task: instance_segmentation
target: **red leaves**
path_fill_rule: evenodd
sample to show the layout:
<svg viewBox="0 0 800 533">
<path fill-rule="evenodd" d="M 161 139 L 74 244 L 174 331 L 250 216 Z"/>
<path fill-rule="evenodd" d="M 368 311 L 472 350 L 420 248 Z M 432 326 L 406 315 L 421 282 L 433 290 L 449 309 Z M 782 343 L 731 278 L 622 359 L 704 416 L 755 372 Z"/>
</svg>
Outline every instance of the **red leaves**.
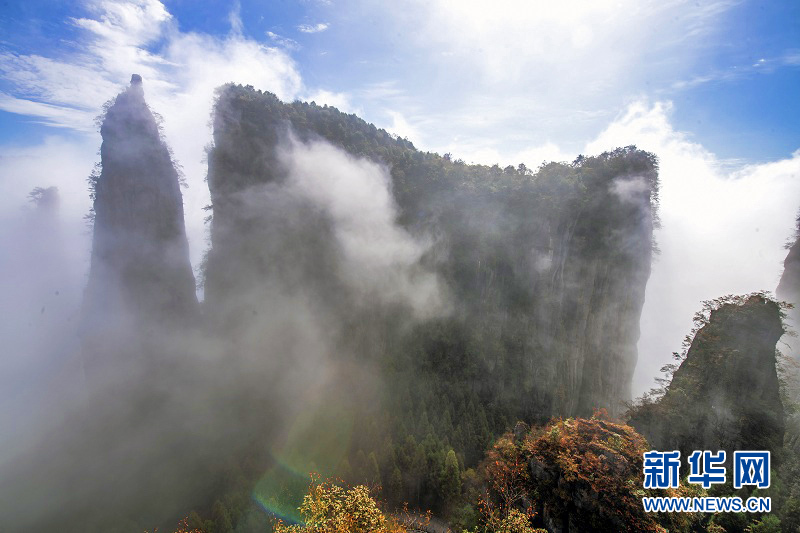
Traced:
<svg viewBox="0 0 800 533">
<path fill-rule="evenodd" d="M 503 435 L 487 453 L 483 466 L 487 489 L 481 510 L 487 523 L 508 521 L 512 511 L 523 512 L 531 519 L 534 515 L 533 508 L 541 506 L 553 516 L 561 516 L 565 513 L 585 530 L 610 531 L 664 531 L 660 517 L 645 515 L 640 504 L 643 492 L 642 454 L 650 448 L 645 439 L 629 426 L 611 419 L 604 410 L 597 410 L 591 419 L 554 419 L 546 426 L 534 429 L 520 443 L 510 434 Z M 690 519 L 679 516 L 677 521 Z"/>
</svg>

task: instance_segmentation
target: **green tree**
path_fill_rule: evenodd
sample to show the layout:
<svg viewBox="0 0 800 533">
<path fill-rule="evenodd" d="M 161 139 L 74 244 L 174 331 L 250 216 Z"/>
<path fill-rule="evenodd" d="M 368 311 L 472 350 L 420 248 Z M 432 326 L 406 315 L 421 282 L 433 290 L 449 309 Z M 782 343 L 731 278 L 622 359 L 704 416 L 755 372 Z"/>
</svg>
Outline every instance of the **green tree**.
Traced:
<svg viewBox="0 0 800 533">
<path fill-rule="evenodd" d="M 461 475 L 458 460 L 454 450 L 452 448 L 448 450 L 445 460 L 440 485 L 442 499 L 446 506 L 450 505 L 457 500 L 461 493 Z"/>
<path fill-rule="evenodd" d="M 214 524 L 214 533 L 233 533 L 233 526 L 229 511 L 221 501 L 217 500 L 212 507 L 212 517 Z"/>
<path fill-rule="evenodd" d="M 782 529 L 780 519 L 776 516 L 771 514 L 767 514 L 758 522 L 749 526 L 747 529 L 747 533 L 781 533 Z"/>
<path fill-rule="evenodd" d="M 388 493 L 389 497 L 393 502 L 398 504 L 401 503 L 403 491 L 403 477 L 399 468 L 395 466 L 392 471 L 388 487 Z"/>
<path fill-rule="evenodd" d="M 366 481 L 374 485 L 381 485 L 381 481 L 380 470 L 378 464 L 377 458 L 374 451 L 369 454 L 367 460 L 366 477 Z"/>
</svg>

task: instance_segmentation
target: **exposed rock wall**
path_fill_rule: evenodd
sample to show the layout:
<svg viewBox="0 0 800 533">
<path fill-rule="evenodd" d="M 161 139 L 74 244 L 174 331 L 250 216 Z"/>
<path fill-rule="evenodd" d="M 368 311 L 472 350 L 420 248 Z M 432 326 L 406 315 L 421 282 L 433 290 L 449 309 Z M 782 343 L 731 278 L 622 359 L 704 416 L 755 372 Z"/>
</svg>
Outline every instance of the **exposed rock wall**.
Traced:
<svg viewBox="0 0 800 533">
<path fill-rule="evenodd" d="M 796 333 L 800 332 L 800 216 L 798 219 L 797 238 L 790 248 L 784 263 L 784 270 L 778 286 L 776 292 L 778 299 L 792 303 L 795 307 L 787 312 L 788 325 Z M 784 340 L 788 346 L 788 354 L 786 354 L 800 359 L 800 342 L 797 337 L 790 338 L 787 336 Z"/>
<path fill-rule="evenodd" d="M 712 311 L 706 325 L 698 330 L 681 365 L 676 371 L 665 395 L 656 403 L 643 406 L 633 412 L 630 423 L 647 438 L 654 449 L 668 450 L 679 449 L 685 457 L 695 450 L 728 450 L 730 458 L 734 450 L 781 450 L 785 428 L 785 417 L 780 395 L 775 353 L 776 343 L 784 332 L 778 303 L 754 294 L 745 301 L 726 303 Z"/>
<path fill-rule="evenodd" d="M 134 74 L 129 88 L 118 95 L 106 112 L 101 128 L 101 173 L 94 177 L 94 227 L 90 274 L 84 298 L 82 324 L 86 372 L 101 377 L 111 374 L 115 365 L 131 365 L 141 369 L 151 363 L 140 359 L 158 357 L 158 349 L 147 344 L 164 340 L 159 335 L 176 327 L 188 325 L 198 312 L 194 276 L 190 265 L 179 179 L 168 148 L 161 138 L 155 118 L 145 102 L 141 78 Z"/>
<path fill-rule="evenodd" d="M 512 343 L 511 351 L 521 354 L 520 385 L 514 393 L 531 394 L 539 400 L 529 411 L 555 415 L 591 414 L 593 408 L 606 408 L 617 414 L 630 395 L 630 384 L 637 357 L 636 343 L 639 337 L 639 320 L 652 256 L 654 187 L 657 171 L 648 153 L 620 151 L 585 160 L 577 169 L 555 164 L 544 168 L 534 179 L 530 210 L 509 210 L 502 204 L 494 207 L 508 219 L 508 229 L 494 238 L 506 242 L 504 250 L 482 249 L 471 244 L 487 240 L 477 222 L 466 242 L 481 255 L 472 260 L 483 269 L 477 288 L 462 285 L 458 290 L 472 304 L 473 293 L 483 295 L 470 309 L 470 320 L 477 320 L 482 330 L 506 332 L 503 342 Z M 558 192 L 564 196 L 549 196 L 547 181 L 562 181 L 576 180 L 582 187 Z M 615 193 L 616 187 L 637 179 L 637 191 L 623 197 Z"/>
<path fill-rule="evenodd" d="M 453 309 L 447 319 L 412 331 L 400 339 L 379 313 L 365 317 L 360 338 L 382 330 L 383 341 L 370 342 L 372 357 L 392 359 L 394 367 L 424 368 L 437 374 L 440 379 L 466 383 L 489 403 L 505 404 L 511 417 L 547 419 L 550 415 L 590 414 L 594 407 L 604 407 L 617 414 L 629 398 L 645 288 L 650 271 L 658 183 L 655 156 L 630 147 L 564 164 L 546 164 L 535 173 L 523 168 L 472 165 L 416 150 L 410 143 L 333 108 L 298 102 L 286 105 L 270 94 L 239 86 L 222 87 L 214 114 L 214 146 L 209 155 L 209 184 L 213 205 L 212 242 L 206 273 L 206 294 L 209 311 L 228 331 L 270 310 L 270 302 L 253 296 L 252 280 L 284 265 L 286 256 L 298 257 L 291 272 L 299 284 L 314 276 L 302 274 L 312 267 L 324 273 L 336 256 L 325 250 L 327 239 L 319 231 L 294 240 L 294 246 L 277 245 L 264 224 L 281 224 L 274 208 L 258 210 L 256 188 L 281 182 L 283 175 L 276 151 L 290 134 L 302 139 L 324 139 L 355 157 L 363 157 L 386 166 L 391 172 L 392 188 L 399 207 L 399 222 L 411 233 L 434 242 L 422 261 L 444 281 Z M 457 361 L 458 365 L 442 365 L 442 360 Z"/>
</svg>

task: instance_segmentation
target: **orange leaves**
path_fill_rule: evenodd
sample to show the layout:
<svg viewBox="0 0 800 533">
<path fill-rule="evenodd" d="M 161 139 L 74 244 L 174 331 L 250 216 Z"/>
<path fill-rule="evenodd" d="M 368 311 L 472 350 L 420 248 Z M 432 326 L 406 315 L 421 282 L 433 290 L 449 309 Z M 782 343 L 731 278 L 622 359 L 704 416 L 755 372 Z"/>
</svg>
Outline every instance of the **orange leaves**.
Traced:
<svg viewBox="0 0 800 533">
<path fill-rule="evenodd" d="M 178 529 L 176 529 L 174 533 L 205 533 L 199 529 L 195 528 L 190 529 L 188 522 L 188 518 L 184 518 L 179 522 Z"/>
<path fill-rule="evenodd" d="M 191 530 L 188 524 L 188 517 L 183 519 L 178 523 L 177 528 L 173 533 L 205 533 L 201 530 L 196 528 L 192 529 Z M 158 528 L 156 527 L 150 532 L 146 531 L 143 533 L 158 533 Z"/>
<path fill-rule="evenodd" d="M 604 411 L 598 410 L 591 419 L 554 419 L 546 426 L 534 429 L 521 441 L 515 442 L 511 434 L 503 435 L 487 453 L 483 468 L 488 490 L 480 508 L 488 531 L 516 531 L 519 526 L 529 528 L 535 515 L 533 509 L 540 509 L 547 520 L 568 520 L 583 531 L 609 531 L 664 532 L 666 524 L 670 530 L 682 530 L 695 518 L 691 516 L 665 517 L 644 514 L 640 498 L 647 492 L 643 490 L 642 454 L 650 448 L 645 440 L 628 425 L 610 419 Z"/>
<path fill-rule="evenodd" d="M 275 533 L 400 533 L 402 529 L 395 521 L 384 515 L 370 494 L 368 487 L 361 485 L 353 487 L 343 487 L 327 481 L 320 482 L 317 477 L 312 477 L 312 481 L 299 509 L 305 521 L 305 526 L 288 526 L 279 522 L 274 529 Z"/>
</svg>

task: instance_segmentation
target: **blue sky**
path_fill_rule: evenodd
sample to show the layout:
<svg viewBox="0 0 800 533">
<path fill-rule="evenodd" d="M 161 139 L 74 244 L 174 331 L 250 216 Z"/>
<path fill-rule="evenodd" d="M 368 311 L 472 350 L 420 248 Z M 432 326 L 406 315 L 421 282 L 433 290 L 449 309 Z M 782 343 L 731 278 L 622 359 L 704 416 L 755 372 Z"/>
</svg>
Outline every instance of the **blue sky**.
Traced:
<svg viewBox="0 0 800 533">
<path fill-rule="evenodd" d="M 564 9 L 537 2 L 501 2 L 486 9 L 481 2 L 385 2 L 282 1 L 204 2 L 173 0 L 163 3 L 172 31 L 201 34 L 224 40 L 233 33 L 284 52 L 308 91 L 290 95 L 299 98 L 320 90 L 343 96 L 330 101 L 359 112 L 379 125 L 403 130 L 406 121 L 422 148 L 438 150 L 459 148 L 459 137 L 469 132 L 471 142 L 493 145 L 502 159 L 548 140 L 575 149 L 597 133 L 633 99 L 671 100 L 675 102 L 673 124 L 721 158 L 758 162 L 787 157 L 800 146 L 800 98 L 800 5 L 796 2 L 719 1 L 693 2 L 563 2 Z M 74 62 L 94 37 L 74 19 L 102 19 L 108 6 L 119 2 L 31 2 L 2 5 L 0 49 L 5 53 Z M 0 115 L 0 140 L 36 139 L 48 132 L 34 126 L 36 115 L 9 112 L 7 105 Z M 0 89 L 9 96 L 48 102 L 47 98 L 4 76 Z M 158 55 L 169 39 L 162 36 L 135 44 Z M 475 111 L 486 120 L 463 122 Z M 465 156 L 473 155 L 474 147 L 464 146 Z M 7 59 L 0 67 L 14 69 Z M 151 2 L 131 2 L 147 7 Z"/>
<path fill-rule="evenodd" d="M 517 0 L 412 0 L 397 2 L 318 0 L 276 1 L 102 0 L 51 2 L 34 0 L 0 5 L 0 214 L 17 210 L 33 186 L 57 185 L 62 192 L 64 217 L 77 221 L 89 209 L 85 180 L 95 162 L 100 140 L 93 122 L 103 103 L 125 87 L 133 71 L 143 75 L 148 102 L 164 117 L 165 133 L 190 183 L 184 197 L 193 261 L 197 264 L 207 244 L 202 207 L 208 203 L 204 150 L 211 139 L 209 120 L 214 88 L 231 80 L 274 92 L 284 100 L 303 99 L 336 106 L 409 139 L 421 149 L 451 153 L 470 162 L 538 165 L 545 160 L 562 160 L 634 143 L 661 157 L 663 229 L 657 234 L 663 252 L 654 267 L 644 313 L 638 383 L 644 384 L 678 347 L 701 300 L 729 293 L 774 288 L 800 201 L 800 5 L 797 1 L 715 0 L 567 0 L 556 2 Z"/>
</svg>

